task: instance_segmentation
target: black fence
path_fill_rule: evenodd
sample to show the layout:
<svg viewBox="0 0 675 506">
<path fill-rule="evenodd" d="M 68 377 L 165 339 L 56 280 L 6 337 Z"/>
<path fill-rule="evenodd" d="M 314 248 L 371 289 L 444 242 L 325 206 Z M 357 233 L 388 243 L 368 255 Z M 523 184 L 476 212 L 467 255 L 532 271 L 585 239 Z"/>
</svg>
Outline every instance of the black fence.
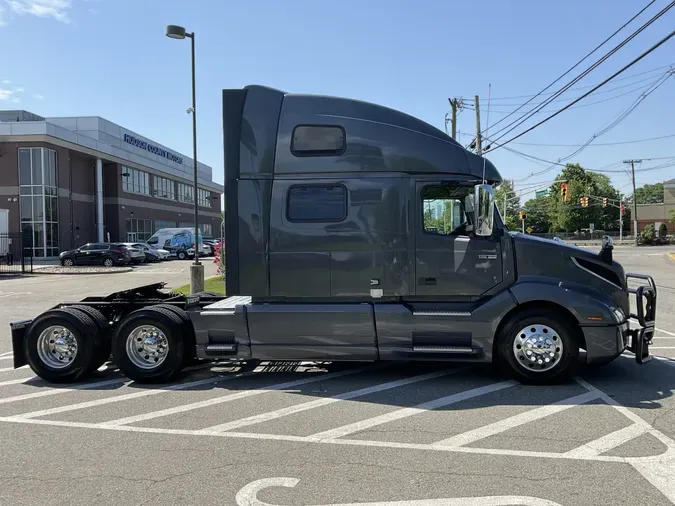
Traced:
<svg viewBox="0 0 675 506">
<path fill-rule="evenodd" d="M 5 275 L 15 275 L 33 273 L 33 264 L 32 247 L 24 248 L 21 233 L 0 233 L 0 276 Z"/>
</svg>

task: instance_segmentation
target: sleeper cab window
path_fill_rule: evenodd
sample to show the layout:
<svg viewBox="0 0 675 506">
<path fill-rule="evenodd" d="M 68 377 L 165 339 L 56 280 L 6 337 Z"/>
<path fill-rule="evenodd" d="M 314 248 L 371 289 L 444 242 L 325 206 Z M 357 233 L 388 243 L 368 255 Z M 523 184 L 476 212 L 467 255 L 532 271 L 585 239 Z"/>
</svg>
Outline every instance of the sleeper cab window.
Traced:
<svg viewBox="0 0 675 506">
<path fill-rule="evenodd" d="M 345 187 L 339 184 L 331 185 L 295 185 L 289 189 L 287 201 L 287 217 L 290 222 L 337 222 L 342 221 L 346 218 L 347 210 L 347 192 Z"/>
<path fill-rule="evenodd" d="M 430 185 L 422 188 L 421 195 L 424 232 L 435 235 L 467 235 L 470 228 L 467 213 L 467 207 L 471 208 L 472 190 L 469 186 L 453 186 Z"/>
<path fill-rule="evenodd" d="M 299 125 L 294 128 L 291 143 L 291 150 L 292 154 L 299 157 L 304 156 L 339 156 L 346 150 L 346 137 L 344 129 L 340 126 L 322 125 Z"/>
</svg>

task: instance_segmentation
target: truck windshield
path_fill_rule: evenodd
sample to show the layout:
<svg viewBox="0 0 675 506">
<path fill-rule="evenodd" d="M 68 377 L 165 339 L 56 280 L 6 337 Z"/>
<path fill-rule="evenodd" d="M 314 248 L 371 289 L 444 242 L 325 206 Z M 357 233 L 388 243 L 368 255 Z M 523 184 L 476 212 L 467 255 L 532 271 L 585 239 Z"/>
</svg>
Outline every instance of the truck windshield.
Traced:
<svg viewBox="0 0 675 506">
<path fill-rule="evenodd" d="M 426 232 L 444 235 L 466 235 L 473 230 L 473 186 L 461 186 L 431 185 L 422 188 L 422 200 L 424 216 L 424 227 Z"/>
</svg>

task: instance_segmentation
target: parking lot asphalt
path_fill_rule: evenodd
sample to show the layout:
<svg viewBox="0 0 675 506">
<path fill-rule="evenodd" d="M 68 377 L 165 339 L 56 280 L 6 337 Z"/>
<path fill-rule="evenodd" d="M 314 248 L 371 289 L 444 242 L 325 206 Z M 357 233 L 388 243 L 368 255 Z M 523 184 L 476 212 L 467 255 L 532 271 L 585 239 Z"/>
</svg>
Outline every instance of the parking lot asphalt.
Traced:
<svg viewBox="0 0 675 506">
<path fill-rule="evenodd" d="M 0 504 L 218 504 L 270 506 L 351 505 L 439 506 L 444 505 L 675 505 L 675 360 L 660 358 L 640 367 L 628 353 L 607 366 L 591 370 L 582 367 L 577 378 L 565 384 L 547 387 L 526 386 L 495 375 L 488 366 L 369 364 L 338 368 L 317 364 L 264 364 L 252 371 L 233 369 L 224 363 L 195 365 L 171 386 L 141 386 L 128 381 L 111 363 L 82 384 L 55 387 L 35 378 L 29 369 L 10 370 L 7 321 L 34 315 L 60 300 L 76 298 L 78 285 L 88 294 L 99 294 L 143 283 L 164 280 L 177 285 L 186 283 L 190 263 L 142 267 L 133 273 L 105 276 L 51 276 L 23 281 L 0 279 L 0 293 L 33 292 L 1 299 L 0 366 Z M 675 357 L 675 263 L 657 249 L 617 250 L 614 257 L 629 271 L 652 274 L 659 287 L 657 331 L 653 354 Z M 180 265 L 186 272 L 149 272 Z"/>
</svg>

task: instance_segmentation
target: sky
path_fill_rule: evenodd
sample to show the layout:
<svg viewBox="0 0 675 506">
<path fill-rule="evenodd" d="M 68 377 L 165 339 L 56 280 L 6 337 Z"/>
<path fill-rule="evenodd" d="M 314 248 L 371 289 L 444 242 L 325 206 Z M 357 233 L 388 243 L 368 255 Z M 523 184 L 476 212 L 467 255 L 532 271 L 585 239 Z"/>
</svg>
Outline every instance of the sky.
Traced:
<svg viewBox="0 0 675 506">
<path fill-rule="evenodd" d="M 431 0 L 191 0 L 0 0 L 0 109 L 24 109 L 42 116 L 100 116 L 187 155 L 192 155 L 191 117 L 185 111 L 191 104 L 190 41 L 165 38 L 165 25 L 178 24 L 195 33 L 199 160 L 213 167 L 214 180 L 223 183 L 221 90 L 259 83 L 291 92 L 327 94 L 357 98 L 402 110 L 444 130 L 449 98 L 462 97 L 471 108 L 474 94 L 480 97 L 481 128 L 498 144 L 499 129 L 537 106 L 550 95 L 542 95 L 503 122 L 495 123 L 546 87 L 648 4 L 648 0 L 571 0 L 564 2 L 533 0 L 484 0 L 480 2 Z M 579 163 L 586 168 L 605 170 L 622 193 L 631 191 L 623 159 L 644 159 L 636 168 L 637 186 L 675 178 L 675 166 L 645 170 L 667 164 L 675 154 L 675 76 L 665 74 L 675 62 L 675 37 L 581 102 L 502 148 L 487 151 L 504 178 L 513 179 L 527 201 L 537 183 L 551 183 L 560 167 L 528 158 Z M 675 23 L 675 9 L 670 10 L 551 104 L 501 139 L 502 143 L 520 133 L 600 83 L 671 32 Z M 657 0 L 644 13 L 545 93 L 557 92 L 670 2 Z M 476 132 L 475 111 L 467 107 L 458 114 L 459 141 L 468 146 Z M 662 79 L 666 80 L 609 131 L 601 133 Z M 565 159 L 595 135 L 592 143 L 569 159 Z M 625 142 L 668 136 L 649 142 Z"/>
</svg>

